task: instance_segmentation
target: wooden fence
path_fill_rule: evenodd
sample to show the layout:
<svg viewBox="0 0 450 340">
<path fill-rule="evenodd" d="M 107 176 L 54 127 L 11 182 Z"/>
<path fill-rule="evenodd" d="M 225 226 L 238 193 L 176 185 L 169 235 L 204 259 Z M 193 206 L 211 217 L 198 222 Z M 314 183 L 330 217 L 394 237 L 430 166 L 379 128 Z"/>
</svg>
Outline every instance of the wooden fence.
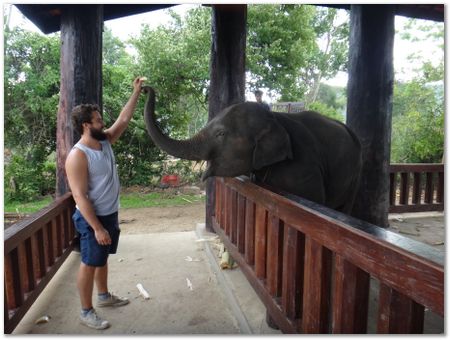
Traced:
<svg viewBox="0 0 450 340">
<path fill-rule="evenodd" d="M 423 333 L 425 307 L 439 315 L 444 316 L 444 262 L 439 253 L 432 248 L 423 244 L 291 195 L 282 196 L 251 183 L 247 178 L 221 179 L 216 180 L 216 204 L 213 227 L 267 308 L 269 316 L 284 333 L 367 333 L 369 293 L 371 277 L 379 282 L 379 291 L 377 311 L 377 333 Z"/>
<path fill-rule="evenodd" d="M 297 113 L 305 110 L 305 104 L 302 102 L 280 102 L 276 103 L 271 104 L 271 110 L 275 112 L 276 112 Z"/>
<path fill-rule="evenodd" d="M 390 213 L 398 213 L 428 211 L 444 211 L 444 164 L 391 164 L 390 169 Z"/>
<path fill-rule="evenodd" d="M 4 231 L 4 333 L 11 333 L 48 283 L 69 254 L 73 248 L 72 243 L 75 233 L 71 216 L 76 206 L 70 192 L 55 201 L 46 208 L 24 220 L 13 225 Z"/>
</svg>

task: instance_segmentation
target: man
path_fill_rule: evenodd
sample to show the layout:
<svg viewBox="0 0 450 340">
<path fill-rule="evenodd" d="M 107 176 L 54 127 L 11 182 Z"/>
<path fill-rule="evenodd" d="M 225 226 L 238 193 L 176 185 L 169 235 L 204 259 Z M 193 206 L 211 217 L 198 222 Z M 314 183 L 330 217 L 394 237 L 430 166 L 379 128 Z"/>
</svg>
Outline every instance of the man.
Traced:
<svg viewBox="0 0 450 340">
<path fill-rule="evenodd" d="M 263 106 L 265 108 L 270 111 L 270 107 L 266 102 L 262 101 L 263 92 L 260 90 L 256 90 L 254 93 L 256 100 L 256 102 Z"/>
<path fill-rule="evenodd" d="M 73 216 L 75 226 L 80 235 L 80 243 L 81 261 L 77 278 L 77 287 L 80 295 L 81 307 L 80 319 L 82 324 L 95 329 L 104 329 L 110 326 L 109 322 L 99 317 L 92 305 L 92 300 L 94 281 L 98 292 L 97 307 L 110 307 L 122 306 L 129 303 L 128 299 L 119 297 L 110 293 L 108 289 L 108 255 L 116 253 L 120 231 L 118 223 L 119 193 L 120 186 L 116 168 L 115 159 L 111 146 L 123 133 L 132 117 L 138 101 L 144 77 L 137 77 L 133 83 L 133 92 L 114 124 L 104 131 L 104 124 L 97 105 L 87 104 L 81 104 L 74 108 L 72 114 L 72 120 L 74 127 L 80 133 L 81 138 L 68 155 L 65 166 L 68 180 L 77 208 Z"/>
</svg>

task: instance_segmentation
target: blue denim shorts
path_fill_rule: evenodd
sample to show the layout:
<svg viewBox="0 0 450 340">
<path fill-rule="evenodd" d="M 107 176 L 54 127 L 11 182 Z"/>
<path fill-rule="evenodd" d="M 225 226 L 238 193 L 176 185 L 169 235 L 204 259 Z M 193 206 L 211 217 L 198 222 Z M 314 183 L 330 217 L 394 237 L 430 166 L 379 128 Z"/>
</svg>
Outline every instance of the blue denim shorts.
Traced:
<svg viewBox="0 0 450 340">
<path fill-rule="evenodd" d="M 72 217 L 77 231 L 80 235 L 80 243 L 81 261 L 85 264 L 90 266 L 101 267 L 106 265 L 109 254 L 115 254 L 117 250 L 120 232 L 118 220 L 118 213 L 116 212 L 112 214 L 104 216 L 97 216 L 103 226 L 109 233 L 112 241 L 110 245 L 99 245 L 96 239 L 93 229 L 84 218 L 79 210 L 77 208 Z"/>
</svg>

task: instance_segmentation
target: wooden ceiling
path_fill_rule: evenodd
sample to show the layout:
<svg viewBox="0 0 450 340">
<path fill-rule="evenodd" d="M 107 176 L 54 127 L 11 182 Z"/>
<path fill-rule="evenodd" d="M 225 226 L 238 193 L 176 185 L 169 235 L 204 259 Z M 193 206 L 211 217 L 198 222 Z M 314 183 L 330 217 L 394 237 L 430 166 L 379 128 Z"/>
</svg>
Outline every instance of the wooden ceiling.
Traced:
<svg viewBox="0 0 450 340">
<path fill-rule="evenodd" d="M 66 7 L 74 5 L 66 4 L 15 4 L 16 7 L 45 34 L 56 32 L 60 30 L 60 24 L 61 14 Z M 397 4 L 396 14 L 413 18 L 433 20 L 443 22 L 444 20 L 444 4 Z M 118 18 L 152 11 L 175 6 L 175 4 L 104 4 L 104 21 Z M 350 9 L 351 4 L 333 4 L 328 5 L 324 4 L 323 6 L 346 9 Z M 89 7 L 91 5 L 76 5 Z"/>
</svg>

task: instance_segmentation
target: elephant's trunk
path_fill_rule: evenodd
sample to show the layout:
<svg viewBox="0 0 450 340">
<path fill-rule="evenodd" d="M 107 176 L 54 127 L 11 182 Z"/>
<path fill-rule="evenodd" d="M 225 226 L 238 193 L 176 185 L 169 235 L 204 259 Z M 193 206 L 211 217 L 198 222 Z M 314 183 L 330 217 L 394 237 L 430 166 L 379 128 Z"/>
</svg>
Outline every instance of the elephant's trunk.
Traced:
<svg viewBox="0 0 450 340">
<path fill-rule="evenodd" d="M 202 130 L 190 139 L 184 140 L 176 140 L 164 135 L 156 123 L 155 114 L 155 91 L 150 86 L 144 86 L 142 89 L 144 93 L 148 93 L 148 97 L 145 105 L 144 116 L 147 131 L 155 144 L 157 146 L 164 151 L 173 156 L 179 158 L 191 160 L 208 160 L 208 155 L 207 140 L 205 130 Z"/>
</svg>

